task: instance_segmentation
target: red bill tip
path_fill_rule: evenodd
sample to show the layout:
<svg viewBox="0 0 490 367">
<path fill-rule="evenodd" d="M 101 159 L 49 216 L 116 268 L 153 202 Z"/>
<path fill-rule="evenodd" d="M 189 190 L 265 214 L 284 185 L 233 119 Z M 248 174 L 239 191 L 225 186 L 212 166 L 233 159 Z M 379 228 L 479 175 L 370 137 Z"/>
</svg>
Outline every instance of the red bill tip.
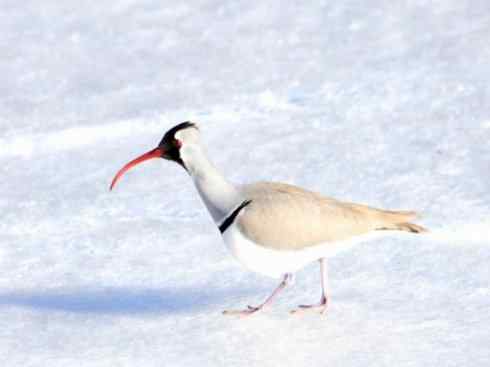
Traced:
<svg viewBox="0 0 490 367">
<path fill-rule="evenodd" d="M 110 186 L 110 190 L 112 190 L 121 177 L 129 170 L 135 166 L 143 162 L 154 158 L 158 158 L 162 157 L 163 153 L 163 149 L 157 148 L 150 151 L 131 161 L 121 168 L 118 172 L 113 179 L 111 184 Z"/>
</svg>

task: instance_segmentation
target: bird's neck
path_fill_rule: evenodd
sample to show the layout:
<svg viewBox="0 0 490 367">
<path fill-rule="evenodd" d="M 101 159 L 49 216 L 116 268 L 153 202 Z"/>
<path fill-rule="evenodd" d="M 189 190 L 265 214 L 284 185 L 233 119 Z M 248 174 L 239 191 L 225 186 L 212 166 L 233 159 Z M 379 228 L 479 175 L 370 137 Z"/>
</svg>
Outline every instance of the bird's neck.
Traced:
<svg viewBox="0 0 490 367">
<path fill-rule="evenodd" d="M 214 220 L 219 225 L 224 219 L 236 206 L 240 199 L 239 191 L 236 186 L 229 182 L 209 160 L 201 147 L 196 145 L 185 150 L 182 155 L 186 168 L 191 176 L 200 196 Z"/>
</svg>

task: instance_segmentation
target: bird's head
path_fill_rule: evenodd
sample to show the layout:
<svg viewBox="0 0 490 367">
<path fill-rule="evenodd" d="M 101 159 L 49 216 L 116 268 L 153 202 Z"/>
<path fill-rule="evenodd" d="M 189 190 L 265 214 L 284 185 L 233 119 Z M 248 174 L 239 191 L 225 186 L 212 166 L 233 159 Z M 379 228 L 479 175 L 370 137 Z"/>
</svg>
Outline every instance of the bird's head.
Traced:
<svg viewBox="0 0 490 367">
<path fill-rule="evenodd" d="M 142 155 L 131 161 L 121 168 L 115 176 L 110 187 L 110 191 L 124 174 L 126 172 L 135 166 L 145 161 L 155 158 L 161 158 L 173 161 L 186 168 L 182 155 L 182 151 L 188 147 L 198 143 L 199 137 L 199 131 L 196 124 L 187 121 L 179 124 L 167 131 L 156 148 Z"/>
</svg>

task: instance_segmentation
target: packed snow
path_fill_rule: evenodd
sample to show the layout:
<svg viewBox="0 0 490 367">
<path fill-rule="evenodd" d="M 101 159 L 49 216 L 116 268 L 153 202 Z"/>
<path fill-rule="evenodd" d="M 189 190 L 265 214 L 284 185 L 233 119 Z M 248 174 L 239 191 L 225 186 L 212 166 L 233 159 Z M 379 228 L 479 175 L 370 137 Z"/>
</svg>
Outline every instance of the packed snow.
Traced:
<svg viewBox="0 0 490 367">
<path fill-rule="evenodd" d="M 490 366 L 490 4 L 487 0 L 405 1 L 223 1 L 206 0 L 181 3 L 148 0 L 78 1 L 3 0 L 0 9 L 0 171 L 0 213 L 0 366 L 418 366 Z M 184 120 L 197 121 L 213 162 L 234 182 L 273 180 L 296 184 L 334 197 L 391 209 L 415 209 L 423 215 L 418 222 L 431 229 L 430 235 L 397 234 L 389 238 L 363 243 L 329 261 L 331 305 L 327 314 L 290 315 L 288 311 L 303 303 L 317 302 L 320 295 L 319 265 L 312 264 L 297 274 L 296 280 L 268 310 L 244 320 L 221 315 L 222 310 L 260 303 L 276 285 L 276 281 L 248 272 L 232 259 L 184 170 L 168 161 L 154 160 L 130 171 L 112 193 L 107 189 L 114 174 L 125 162 L 155 147 L 167 129 Z"/>
</svg>

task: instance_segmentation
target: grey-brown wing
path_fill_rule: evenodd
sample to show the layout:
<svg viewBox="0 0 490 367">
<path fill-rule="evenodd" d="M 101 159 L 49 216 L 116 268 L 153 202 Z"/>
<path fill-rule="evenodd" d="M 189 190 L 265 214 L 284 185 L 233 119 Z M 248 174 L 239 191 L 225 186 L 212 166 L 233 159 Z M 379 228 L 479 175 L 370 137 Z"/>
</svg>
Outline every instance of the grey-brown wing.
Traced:
<svg viewBox="0 0 490 367">
<path fill-rule="evenodd" d="M 355 204 L 345 203 L 290 185 L 285 184 L 264 182 L 244 187 L 245 195 L 253 202 L 244 209 L 238 220 L 238 224 L 242 232 L 257 244 L 270 248 L 282 250 L 295 250 L 323 243 L 334 242 L 347 239 L 354 236 L 363 234 L 375 229 L 379 225 L 375 209 L 364 206 L 357 208 Z"/>
</svg>

